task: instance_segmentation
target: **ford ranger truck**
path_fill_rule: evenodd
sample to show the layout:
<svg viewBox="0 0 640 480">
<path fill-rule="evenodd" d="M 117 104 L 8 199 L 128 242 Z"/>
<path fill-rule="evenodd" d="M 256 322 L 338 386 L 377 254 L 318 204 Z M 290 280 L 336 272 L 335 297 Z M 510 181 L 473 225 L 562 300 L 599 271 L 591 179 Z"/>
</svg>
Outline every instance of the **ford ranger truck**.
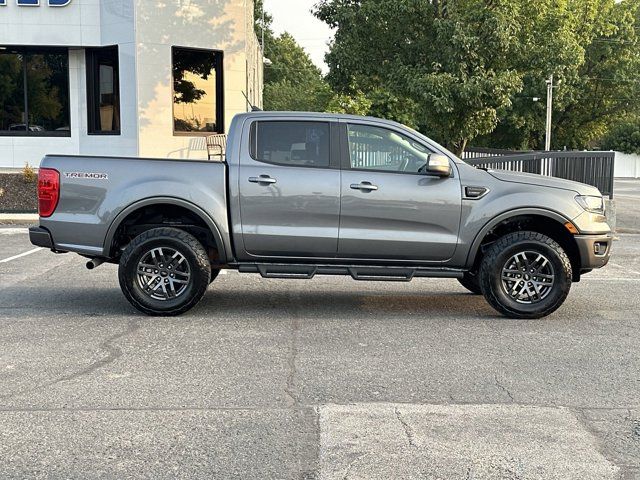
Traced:
<svg viewBox="0 0 640 480">
<path fill-rule="evenodd" d="M 106 262 L 119 264 L 119 283 L 126 298 L 139 311 L 152 315 L 180 315 L 196 305 L 223 268 L 270 278 L 307 280 L 317 275 L 346 275 L 361 281 L 409 281 L 417 277 L 454 278 L 474 294 L 482 294 L 494 309 L 510 318 L 542 318 L 558 309 L 581 276 L 608 263 L 613 237 L 606 221 L 602 194 L 592 186 L 545 176 L 475 168 L 423 135 L 400 124 L 375 118 L 313 113 L 253 112 L 236 116 L 230 127 L 224 160 L 206 161 L 54 155 L 44 157 L 39 172 L 39 226 L 30 230 L 31 243 L 58 252 L 74 252 L 88 258 L 88 269 Z"/>
</svg>

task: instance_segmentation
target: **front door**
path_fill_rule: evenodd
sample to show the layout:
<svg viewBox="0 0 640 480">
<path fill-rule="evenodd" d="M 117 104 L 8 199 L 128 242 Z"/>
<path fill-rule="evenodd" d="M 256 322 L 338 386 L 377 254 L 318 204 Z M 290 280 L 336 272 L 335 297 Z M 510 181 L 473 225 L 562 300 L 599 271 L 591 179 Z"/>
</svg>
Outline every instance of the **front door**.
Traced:
<svg viewBox="0 0 640 480">
<path fill-rule="evenodd" d="M 332 155 L 332 143 L 337 144 L 339 139 L 336 125 L 329 122 L 303 121 L 255 121 L 251 128 L 251 146 L 249 155 L 241 159 L 239 180 L 240 210 L 244 248 L 248 255 L 258 257 L 335 257 L 337 252 L 340 200 L 340 175 L 338 154 Z M 332 130 L 337 141 L 332 142 Z"/>
<path fill-rule="evenodd" d="M 459 226 L 461 215 L 461 187 L 456 170 L 451 178 L 442 178 L 425 175 L 424 169 L 431 153 L 429 147 L 391 128 L 352 123 L 343 130 L 343 140 L 348 146 L 348 159 L 343 161 L 342 180 L 342 201 L 338 253 L 341 258 L 363 259 L 429 261 L 445 261 L 452 257 L 457 245 Z"/>
</svg>

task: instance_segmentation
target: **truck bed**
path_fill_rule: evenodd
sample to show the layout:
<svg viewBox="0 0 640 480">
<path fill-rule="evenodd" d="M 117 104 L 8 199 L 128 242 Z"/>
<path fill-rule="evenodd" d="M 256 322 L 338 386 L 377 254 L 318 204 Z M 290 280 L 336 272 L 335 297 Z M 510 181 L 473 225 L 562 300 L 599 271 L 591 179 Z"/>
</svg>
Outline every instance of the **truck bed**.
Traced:
<svg viewBox="0 0 640 480">
<path fill-rule="evenodd" d="M 96 156 L 48 155 L 42 161 L 41 168 L 50 168 L 59 171 L 61 187 L 59 203 L 53 215 L 48 218 L 41 218 L 40 226 L 49 231 L 54 241 L 54 250 L 69 251 L 96 257 L 109 256 L 109 250 L 115 227 L 127 215 L 151 202 L 158 203 L 158 198 L 170 205 L 183 205 L 200 211 L 216 225 L 225 244 L 229 243 L 227 207 L 227 167 L 225 162 Z M 82 245 L 76 242 L 82 238 Z"/>
</svg>

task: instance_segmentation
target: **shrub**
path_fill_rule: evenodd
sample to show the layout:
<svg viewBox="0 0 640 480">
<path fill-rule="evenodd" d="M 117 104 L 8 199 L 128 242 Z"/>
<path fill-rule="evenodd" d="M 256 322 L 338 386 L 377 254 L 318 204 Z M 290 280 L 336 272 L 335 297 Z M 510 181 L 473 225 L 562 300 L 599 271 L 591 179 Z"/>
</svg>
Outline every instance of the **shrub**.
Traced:
<svg viewBox="0 0 640 480">
<path fill-rule="evenodd" d="M 604 150 L 614 150 L 629 154 L 640 154 L 640 118 L 626 123 L 622 123 L 612 128 L 602 141 L 601 146 Z"/>
<path fill-rule="evenodd" d="M 27 183 L 34 183 L 37 179 L 37 175 L 34 168 L 29 165 L 29 163 L 26 163 L 22 170 L 22 174 L 23 180 Z"/>
</svg>

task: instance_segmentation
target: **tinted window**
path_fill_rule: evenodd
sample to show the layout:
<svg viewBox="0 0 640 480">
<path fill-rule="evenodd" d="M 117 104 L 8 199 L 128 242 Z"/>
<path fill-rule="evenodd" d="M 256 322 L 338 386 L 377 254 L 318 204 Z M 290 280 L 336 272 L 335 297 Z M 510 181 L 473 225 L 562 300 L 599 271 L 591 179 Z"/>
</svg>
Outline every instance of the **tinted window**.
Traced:
<svg viewBox="0 0 640 480">
<path fill-rule="evenodd" d="M 222 53 L 209 50 L 183 48 L 173 47 L 173 64 L 172 68 L 173 78 L 174 108 L 174 132 L 201 132 L 224 133 L 224 127 L 223 110 L 224 112 L 222 74 L 223 60 Z"/>
<path fill-rule="evenodd" d="M 349 125 L 348 133 L 351 168 L 356 169 L 386 171 L 400 173 L 420 173 L 425 167 L 432 152 L 422 145 L 408 137 L 394 131 L 383 128 L 361 125 Z"/>
<path fill-rule="evenodd" d="M 88 133 L 120 134 L 120 108 L 118 62 L 118 47 L 108 47 L 106 48 L 87 49 L 87 87 L 88 109 Z"/>
<path fill-rule="evenodd" d="M 9 135 L 63 135 L 67 137 L 70 133 L 68 51 L 61 49 L 10 48 L 0 51 L 0 131 Z"/>
<path fill-rule="evenodd" d="M 253 156 L 256 160 L 270 163 L 294 166 L 319 167 L 329 167 L 330 147 L 330 129 L 328 123 L 320 122 L 256 122 L 254 129 L 254 143 Z"/>
</svg>

